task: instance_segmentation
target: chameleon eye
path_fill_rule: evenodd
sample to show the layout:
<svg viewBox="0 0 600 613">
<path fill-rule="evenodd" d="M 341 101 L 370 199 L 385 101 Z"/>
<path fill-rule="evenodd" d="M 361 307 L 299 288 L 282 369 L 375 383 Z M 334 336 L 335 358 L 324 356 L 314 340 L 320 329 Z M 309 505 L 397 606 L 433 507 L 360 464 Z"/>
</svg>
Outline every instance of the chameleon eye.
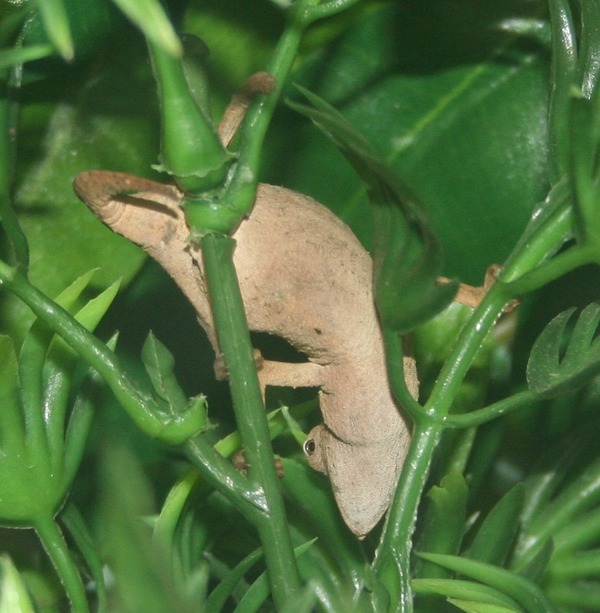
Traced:
<svg viewBox="0 0 600 613">
<path fill-rule="evenodd" d="M 316 444 L 314 439 L 310 438 L 305 441 L 304 446 L 304 451 L 308 457 L 314 454 L 316 450 Z"/>
</svg>

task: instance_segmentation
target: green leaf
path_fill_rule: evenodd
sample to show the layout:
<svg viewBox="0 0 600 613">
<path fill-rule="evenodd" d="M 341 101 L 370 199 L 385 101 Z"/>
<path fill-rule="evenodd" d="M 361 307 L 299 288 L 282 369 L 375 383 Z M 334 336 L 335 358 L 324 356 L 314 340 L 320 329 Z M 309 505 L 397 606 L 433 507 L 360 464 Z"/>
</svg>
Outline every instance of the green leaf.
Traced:
<svg viewBox="0 0 600 613">
<path fill-rule="evenodd" d="M 204 608 L 208 611 L 221 611 L 225 605 L 227 600 L 231 595 L 239 582 L 246 574 L 263 556 L 262 549 L 257 549 L 248 555 L 231 570 L 226 578 L 215 587 L 204 602 Z"/>
<path fill-rule="evenodd" d="M 3 455 L 12 456 L 24 453 L 24 425 L 19 399 L 19 391 L 20 385 L 18 371 L 18 362 L 12 338 L 0 334 L 0 354 L 2 358 L 0 362 L 0 405 L 2 409 L 0 413 L 0 447 Z"/>
<path fill-rule="evenodd" d="M 518 608 L 507 607 L 481 603 L 477 602 L 453 599 L 449 599 L 449 602 L 467 613 L 521 613 L 522 609 Z"/>
<path fill-rule="evenodd" d="M 507 596 L 503 592 L 482 584 L 470 581 L 451 579 L 440 579 L 421 578 L 412 580 L 411 585 L 417 594 L 428 595 L 440 595 L 450 598 L 475 601 L 481 604 L 509 607 L 512 610 L 521 611 L 515 601 Z"/>
<path fill-rule="evenodd" d="M 162 398 L 176 411 L 182 410 L 188 405 L 188 401 L 183 391 L 177 381 L 174 370 L 175 366 L 175 361 L 170 351 L 150 332 L 147 337 L 142 349 L 142 359 L 145 368 L 150 378 L 155 391 Z"/>
<path fill-rule="evenodd" d="M 252 584 L 242 598 L 235 610 L 235 613 L 253 613 L 258 612 L 269 596 L 271 590 L 267 573 L 263 572 Z M 294 553 L 297 558 L 307 551 L 314 543 L 316 539 L 314 539 L 294 548 Z"/>
<path fill-rule="evenodd" d="M 50 56 L 53 52 L 53 48 L 48 45 L 39 44 L 22 47 L 17 47 L 0 51 L 0 70 L 2 70 L 20 64 Z"/>
<path fill-rule="evenodd" d="M 438 553 L 451 554 L 458 553 L 465 529 L 466 509 L 468 494 L 468 488 L 462 474 L 457 471 L 452 471 L 442 479 L 440 486 L 433 486 L 427 495 L 428 504 L 423 514 L 423 527 L 417 546 L 418 550 Z M 422 559 L 418 561 L 417 577 L 437 578 L 450 576 L 448 572 L 437 564 L 425 563 Z"/>
<path fill-rule="evenodd" d="M 489 512 L 479 528 L 475 537 L 468 551 L 468 556 L 473 559 L 500 566 L 504 564 L 513 545 L 519 526 L 519 518 L 524 504 L 524 488 L 522 484 L 516 484 L 508 493 L 503 496 Z"/>
<path fill-rule="evenodd" d="M 552 539 L 548 539 L 531 559 L 524 565 L 519 568 L 512 567 L 512 570 L 518 570 L 520 575 L 536 583 L 540 583 L 548 569 L 549 564 L 554 552 L 554 544 Z"/>
<path fill-rule="evenodd" d="M 74 47 L 68 18 L 64 0 L 37 0 L 37 2 L 45 29 L 49 37 L 65 60 L 71 60 L 74 56 Z"/>
<path fill-rule="evenodd" d="M 600 319 L 600 303 L 592 303 L 583 309 L 567 339 L 565 332 L 575 310 L 569 309 L 556 316 L 545 328 L 532 347 L 527 368 L 527 378 L 530 388 L 544 397 L 551 397 L 580 387 L 597 375 L 600 371 L 600 341 L 595 337 Z M 564 341 L 568 344 L 563 348 Z"/>
<path fill-rule="evenodd" d="M 310 56 L 293 80 L 328 100 L 374 143 L 396 175 L 409 184 L 424 202 L 442 245 L 445 259 L 445 277 L 459 276 L 468 283 L 479 284 L 489 263 L 503 262 L 520 234 L 534 205 L 547 194 L 547 157 L 548 29 L 545 3 L 498 2 L 475 6 L 467 0 L 459 0 L 450 14 L 446 0 L 433 0 L 425 4 L 414 0 L 368 4 L 365 11 L 345 29 L 344 34 Z M 372 248 L 371 227 L 363 190 L 348 164 L 330 148 L 321 135 L 286 118 L 272 136 L 278 146 L 268 159 L 269 182 L 287 185 L 328 205 L 351 226 L 367 248 Z M 510 24 L 530 25 L 518 32 Z"/>
<path fill-rule="evenodd" d="M 4 554 L 0 558 L 0 613 L 13 613 L 18 611 L 20 613 L 33 613 L 37 610 L 30 598 L 26 587 L 22 577 L 8 555 Z"/>
<path fill-rule="evenodd" d="M 491 565 L 461 557 L 438 554 L 431 554 L 419 553 L 420 557 L 443 566 L 451 570 L 481 582 L 500 591 L 517 602 L 528 613 L 555 613 L 556 609 L 547 598 L 541 588 L 526 579 L 507 570 Z"/>
<path fill-rule="evenodd" d="M 303 94 L 313 106 L 309 107 L 293 102 L 288 103 L 293 109 L 307 116 L 335 143 L 367 185 L 367 191 L 373 214 L 375 245 L 373 256 L 374 264 L 373 272 L 376 301 L 382 325 L 404 335 L 430 319 L 446 307 L 455 295 L 457 287 L 454 283 L 436 285 L 442 264 L 440 248 L 428 225 L 424 208 L 408 187 L 404 185 L 394 176 L 381 157 L 344 117 L 319 97 L 301 88 Z"/>
</svg>

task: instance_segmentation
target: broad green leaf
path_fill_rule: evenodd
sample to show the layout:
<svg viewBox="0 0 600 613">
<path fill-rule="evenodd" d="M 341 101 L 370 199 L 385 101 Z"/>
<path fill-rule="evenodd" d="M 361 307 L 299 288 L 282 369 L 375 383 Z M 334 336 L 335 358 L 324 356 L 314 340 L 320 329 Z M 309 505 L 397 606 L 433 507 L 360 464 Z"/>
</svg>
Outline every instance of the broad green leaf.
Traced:
<svg viewBox="0 0 600 613">
<path fill-rule="evenodd" d="M 461 0 L 450 14 L 445 0 L 423 3 L 413 0 L 373 6 L 354 21 L 343 36 L 314 55 L 300 70 L 294 81 L 319 94 L 344 114 L 378 149 L 399 178 L 411 186 L 425 204 L 444 249 L 446 277 L 459 276 L 468 283 L 479 284 L 489 263 L 504 261 L 528 220 L 532 208 L 547 195 L 547 54 L 548 27 L 543 18 L 547 5 L 542 2 L 520 3 L 500 2 L 477 5 Z M 282 183 L 316 198 L 329 206 L 349 224 L 368 248 L 374 244 L 363 190 L 347 164 L 329 148 L 324 138 L 298 122 L 283 117 L 275 135 L 277 149 L 268 160 L 269 181 Z M 531 25 L 519 32 L 509 24 Z"/>
<path fill-rule="evenodd" d="M 58 50 L 61 55 L 28 67 L 28 71 L 23 75 L 23 83 L 49 78 L 52 73 L 56 79 L 56 71 L 63 72 L 69 70 L 64 61 L 79 62 L 104 49 L 114 34 L 121 28 L 125 20 L 109 0 L 88 0 L 84 3 L 77 0 L 38 0 L 39 10 L 29 15 L 23 26 L 22 41 L 24 46 L 52 44 L 53 48 Z"/>
<path fill-rule="evenodd" d="M 595 337 L 600 319 L 600 303 L 591 303 L 581 312 L 571 332 L 567 338 L 565 332 L 575 310 L 570 309 L 556 316 L 546 327 L 540 335 L 532 348 L 527 368 L 527 379 L 531 389 L 544 396 L 552 396 L 576 389 L 592 379 L 600 372 L 600 341 Z M 567 346 L 563 347 L 566 340 Z"/>
<path fill-rule="evenodd" d="M 468 556 L 473 559 L 500 566 L 504 564 L 513 545 L 519 526 L 519 519 L 524 500 L 524 489 L 521 484 L 517 484 L 508 493 L 504 495 L 488 513 L 478 530 L 468 552 Z"/>
<path fill-rule="evenodd" d="M 0 447 L 3 455 L 23 453 L 24 425 L 19 399 L 19 390 L 20 386 L 17 357 L 12 339 L 4 335 L 0 335 L 0 354 L 2 358 L 0 362 L 0 405 L 2 409 L 0 413 Z"/>
<path fill-rule="evenodd" d="M 147 174 L 158 153 L 158 130 L 155 91 L 142 41 L 126 36 L 112 44 L 93 72 L 84 78 L 54 68 L 52 81 L 47 86 L 47 101 L 43 104 L 37 103 L 24 93 L 21 114 L 17 183 L 15 191 L 15 207 L 30 246 L 30 280 L 47 294 L 54 295 L 71 280 L 93 268 L 100 268 L 95 280 L 100 286 L 109 284 L 120 276 L 126 286 L 143 263 L 145 256 L 141 250 L 104 227 L 75 196 L 72 190 L 72 180 L 78 172 L 98 168 L 112 169 L 137 174 Z M 17 299 L 4 292 L 1 299 L 2 326 L 18 339 L 33 319 L 28 309 Z"/>
</svg>

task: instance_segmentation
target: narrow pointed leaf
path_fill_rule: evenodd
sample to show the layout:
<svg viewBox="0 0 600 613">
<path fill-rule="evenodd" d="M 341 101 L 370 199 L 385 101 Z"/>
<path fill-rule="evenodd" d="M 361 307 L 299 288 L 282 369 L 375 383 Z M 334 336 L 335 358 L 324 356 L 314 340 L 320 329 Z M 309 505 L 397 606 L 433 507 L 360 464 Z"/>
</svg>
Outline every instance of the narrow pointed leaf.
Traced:
<svg viewBox="0 0 600 613">
<path fill-rule="evenodd" d="M 507 570 L 491 565 L 461 557 L 438 554 L 429 554 L 421 553 L 419 556 L 466 576 L 483 583 L 502 592 L 513 599 L 529 613 L 556 613 L 556 610 L 540 587 L 526 579 Z"/>
<path fill-rule="evenodd" d="M 182 410 L 187 406 L 188 401 L 183 391 L 177 382 L 174 371 L 175 365 L 175 361 L 170 351 L 150 332 L 142 348 L 142 360 L 154 388 L 158 395 L 166 401 L 175 411 Z"/>
<path fill-rule="evenodd" d="M 220 582 L 218 586 L 210 593 L 204 603 L 204 607 L 206 611 L 221 611 L 224 607 L 228 598 L 231 596 L 238 583 L 263 556 L 262 549 L 257 549 L 246 556 L 236 567 L 231 570 L 226 579 Z"/>
<path fill-rule="evenodd" d="M 523 609 L 519 608 L 506 607 L 472 601 L 468 601 L 453 599 L 449 599 L 449 602 L 466 613 L 521 613 Z"/>
<path fill-rule="evenodd" d="M 269 596 L 271 592 L 269 584 L 269 580 L 266 572 L 263 572 L 254 582 L 250 587 L 236 608 L 234 613 L 254 613 L 258 611 Z M 297 558 L 307 551 L 315 541 L 314 539 L 294 548 L 294 553 Z"/>
<path fill-rule="evenodd" d="M 38 0 L 38 5 L 45 30 L 48 36 L 65 60 L 71 60 L 74 56 L 74 46 L 65 4 L 63 0 Z"/>
<path fill-rule="evenodd" d="M 513 545 L 519 525 L 519 518 L 524 504 L 524 487 L 519 483 L 500 499 L 487 515 L 480 527 L 468 552 L 470 558 L 499 566 L 503 565 Z"/>
<path fill-rule="evenodd" d="M 447 598 L 452 598 L 475 601 L 480 603 L 506 607 L 520 611 L 516 602 L 501 591 L 495 589 L 477 582 L 454 579 L 414 579 L 411 584 L 417 594 L 434 594 L 443 596 Z"/>
<path fill-rule="evenodd" d="M 449 554 L 457 554 L 463 537 L 466 517 L 466 508 L 468 493 L 468 488 L 461 473 L 452 470 L 441 482 L 440 486 L 433 486 L 427 495 L 428 503 L 423 519 L 423 528 L 417 548 L 430 552 Z M 418 565 L 418 576 L 430 578 L 449 576 L 449 572 L 437 564 L 433 564 L 419 560 Z"/>
<path fill-rule="evenodd" d="M 129 19 L 139 27 L 147 38 L 151 40 L 172 56 L 178 56 L 182 53 L 181 44 L 176 33 L 159 0 L 113 0 L 116 5 L 129 17 Z"/>
</svg>

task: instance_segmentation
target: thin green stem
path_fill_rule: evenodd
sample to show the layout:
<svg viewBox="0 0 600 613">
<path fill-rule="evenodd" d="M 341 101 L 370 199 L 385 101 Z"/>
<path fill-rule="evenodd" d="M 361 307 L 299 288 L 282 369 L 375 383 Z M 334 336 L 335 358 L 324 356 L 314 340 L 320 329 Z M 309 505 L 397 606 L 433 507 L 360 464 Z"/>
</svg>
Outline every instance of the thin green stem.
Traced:
<svg viewBox="0 0 600 613">
<path fill-rule="evenodd" d="M 546 263 L 536 268 L 513 281 L 504 284 L 506 293 L 515 296 L 523 295 L 538 289 L 563 276 L 573 270 L 584 265 L 592 263 L 596 260 L 595 255 L 593 251 L 582 246 L 576 245 L 566 251 L 558 255 Z"/>
<path fill-rule="evenodd" d="M 427 425 L 417 425 L 413 434 L 413 439 L 402 470 L 394 498 L 387 517 L 372 567 L 374 573 L 385 586 L 390 598 L 390 612 L 409 613 L 413 611 L 413 600 L 410 582 L 410 568 L 411 538 L 415 525 L 418 507 L 426 482 L 432 455 L 442 432 L 443 425 L 431 423 Z"/>
<path fill-rule="evenodd" d="M 577 50 L 574 24 L 568 0 L 550 0 L 548 4 L 551 18 L 550 22 L 552 30 L 552 92 L 549 113 L 550 145 L 550 169 L 553 174 L 551 178 L 554 184 L 568 169 L 568 111 L 571 93 L 571 86 L 574 85 L 577 66 Z"/>
<path fill-rule="evenodd" d="M 207 283 L 219 344 L 228 372 L 235 414 L 249 466 L 248 479 L 264 492 L 264 511 L 260 521 L 255 522 L 264 550 L 275 605 L 280 609 L 299 592 L 300 581 L 286 518 L 285 510 L 276 472 L 268 425 L 259 382 L 243 304 L 233 260 L 235 242 L 232 238 L 215 235 L 206 235 L 201 241 L 201 245 Z"/>
<path fill-rule="evenodd" d="M 275 90 L 267 95 L 258 95 L 248 109 L 239 131 L 240 148 L 238 162 L 234 175 L 222 200 L 245 214 L 249 211 L 254 201 L 263 144 L 271 119 L 297 55 L 301 40 L 307 24 L 303 18 L 304 11 L 312 4 L 312 0 L 301 0 L 290 10 L 288 23 L 277 45 L 267 70 L 275 80 Z"/>
<path fill-rule="evenodd" d="M 454 428 L 459 429 L 475 427 L 479 426 L 524 406 L 531 405 L 540 400 L 540 395 L 531 390 L 525 390 L 521 392 L 482 408 L 466 414 L 456 415 L 448 415 L 443 420 L 445 428 Z"/>
<path fill-rule="evenodd" d="M 43 517 L 37 519 L 34 527 L 57 572 L 70 600 L 73 613 L 89 613 L 89 607 L 81 578 L 61 532 L 54 519 L 50 517 Z"/>
<path fill-rule="evenodd" d="M 73 539 L 84 558 L 94 580 L 96 587 L 96 593 L 98 604 L 98 613 L 105 613 L 108 607 L 106 589 L 103 573 L 102 562 L 98 554 L 97 548 L 79 511 L 72 502 L 68 502 L 60 515 L 62 522 Z"/>
<path fill-rule="evenodd" d="M 435 448 L 444 428 L 441 421 L 447 414 L 460 385 L 482 344 L 485 337 L 502 311 L 509 297 L 504 293 L 499 285 L 494 285 L 464 327 L 454 348 L 446 361 L 421 417 L 417 422 L 412 442 L 387 519 L 374 563 L 373 569 L 390 593 L 391 602 L 397 602 L 402 613 L 410 613 L 413 607 L 409 573 L 410 565 L 411 537 L 414 530 L 419 503 L 425 486 Z"/>
<path fill-rule="evenodd" d="M 415 422 L 419 422 L 426 416 L 421 405 L 413 398 L 408 389 L 406 382 L 404 363 L 404 354 L 402 337 L 395 331 L 388 328 L 383 331 L 387 368 L 389 375 L 391 388 L 396 401 L 410 416 Z"/>
</svg>

